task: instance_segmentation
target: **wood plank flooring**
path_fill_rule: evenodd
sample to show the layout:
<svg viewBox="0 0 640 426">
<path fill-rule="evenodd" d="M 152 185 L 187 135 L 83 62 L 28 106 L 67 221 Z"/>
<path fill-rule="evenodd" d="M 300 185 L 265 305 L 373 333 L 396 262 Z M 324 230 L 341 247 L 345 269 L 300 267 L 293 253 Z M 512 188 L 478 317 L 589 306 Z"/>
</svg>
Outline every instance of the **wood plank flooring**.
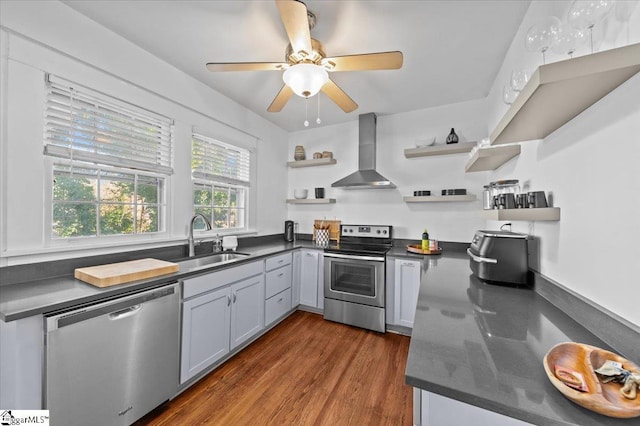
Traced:
<svg viewBox="0 0 640 426">
<path fill-rule="evenodd" d="M 297 311 L 272 330 L 173 400 L 155 410 L 139 421 L 135 425 L 193 425 L 197 424 L 232 425 L 412 425 L 412 389 L 403 382 L 410 337 L 390 333 L 381 334 L 323 320 L 321 315 Z"/>
</svg>

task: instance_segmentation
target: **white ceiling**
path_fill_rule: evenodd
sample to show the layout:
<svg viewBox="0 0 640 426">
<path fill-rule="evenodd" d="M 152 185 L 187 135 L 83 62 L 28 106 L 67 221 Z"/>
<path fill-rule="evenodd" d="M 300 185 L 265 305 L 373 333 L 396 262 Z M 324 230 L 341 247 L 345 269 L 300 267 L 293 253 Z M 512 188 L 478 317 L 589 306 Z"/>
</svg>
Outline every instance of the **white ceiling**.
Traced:
<svg viewBox="0 0 640 426">
<path fill-rule="evenodd" d="M 482 98 L 487 95 L 510 44 L 530 3 L 526 0 L 370 1 L 307 0 L 305 5 L 317 15 L 317 23 L 310 35 L 322 42 L 328 56 L 400 50 L 404 53 L 404 64 L 401 70 L 332 73 L 331 78 L 360 105 L 354 112 L 346 114 L 322 94 L 320 98 L 320 114 L 323 126 L 355 120 L 358 114 L 370 112 L 385 115 Z M 204 66 L 208 62 L 284 61 L 284 54 L 288 41 L 274 1 L 265 0 L 205 1 L 140 0 L 132 1 L 93 0 L 62 0 L 71 7 L 286 130 L 293 131 L 304 129 L 305 99 L 294 96 L 280 113 L 270 113 L 265 111 L 282 86 L 281 72 L 268 71 L 211 73 Z M 316 127 L 317 100 L 314 96 L 309 102 L 310 128 Z"/>
</svg>

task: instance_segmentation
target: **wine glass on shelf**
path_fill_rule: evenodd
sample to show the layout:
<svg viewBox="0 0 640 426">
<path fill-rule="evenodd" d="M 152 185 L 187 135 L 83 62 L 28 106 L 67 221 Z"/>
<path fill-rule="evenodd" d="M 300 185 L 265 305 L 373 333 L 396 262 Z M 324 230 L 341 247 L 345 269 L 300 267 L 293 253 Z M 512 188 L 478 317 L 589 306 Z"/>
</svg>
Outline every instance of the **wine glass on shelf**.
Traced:
<svg viewBox="0 0 640 426">
<path fill-rule="evenodd" d="M 548 16 L 538 23 L 530 27 L 525 38 L 525 46 L 528 51 L 533 52 L 542 52 L 543 64 L 546 63 L 545 53 L 551 45 L 556 34 L 560 28 L 561 24 L 560 20 L 554 16 Z"/>
<path fill-rule="evenodd" d="M 567 54 L 572 59 L 575 51 L 586 42 L 586 33 L 583 31 L 569 26 L 563 23 L 552 42 L 551 49 L 552 52 L 560 55 Z"/>
<path fill-rule="evenodd" d="M 503 87 L 503 102 L 508 105 L 510 105 L 514 102 L 517 97 L 518 94 L 512 88 L 510 84 L 508 84 Z"/>
<path fill-rule="evenodd" d="M 512 71 L 511 76 L 510 84 L 512 89 L 517 92 L 521 91 L 530 79 L 530 75 L 528 70 L 522 69 L 520 70 L 516 70 Z"/>
<path fill-rule="evenodd" d="M 580 0 L 574 0 L 568 11 L 567 22 L 576 29 L 584 31 L 589 30 L 589 34 L 591 53 L 594 53 L 593 44 L 593 27 L 604 19 L 614 6 L 616 0 L 596 0 L 592 1 Z"/>
</svg>

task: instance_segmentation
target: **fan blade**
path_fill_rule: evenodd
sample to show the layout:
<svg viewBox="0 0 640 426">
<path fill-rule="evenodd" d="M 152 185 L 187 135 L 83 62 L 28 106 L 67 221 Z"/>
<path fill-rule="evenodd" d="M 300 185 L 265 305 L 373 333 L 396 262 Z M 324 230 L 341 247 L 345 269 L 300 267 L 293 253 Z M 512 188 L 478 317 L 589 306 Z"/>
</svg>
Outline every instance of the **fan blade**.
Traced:
<svg viewBox="0 0 640 426">
<path fill-rule="evenodd" d="M 348 113 L 353 111 L 358 108 L 358 105 L 337 85 L 330 78 L 321 89 L 323 93 L 324 93 L 345 112 Z"/>
<path fill-rule="evenodd" d="M 274 99 L 270 105 L 267 109 L 268 112 L 280 112 L 286 104 L 293 94 L 293 92 L 289 86 L 284 85 Z"/>
<path fill-rule="evenodd" d="M 321 61 L 323 65 L 328 64 L 329 71 L 346 71 L 369 70 L 389 70 L 401 68 L 403 63 L 403 54 L 399 51 L 393 51 L 391 52 L 385 52 L 342 56 L 326 58 Z M 330 66 L 336 64 L 332 67 Z"/>
<path fill-rule="evenodd" d="M 285 63 L 277 62 L 246 62 L 242 63 L 207 63 L 206 66 L 208 70 L 213 72 L 224 71 L 280 71 L 289 65 Z"/>
<path fill-rule="evenodd" d="M 307 16 L 307 9 L 304 3 L 294 0 L 275 0 L 283 23 L 292 47 L 293 53 L 297 53 L 303 51 L 310 55 L 312 51 L 308 17 Z"/>
</svg>

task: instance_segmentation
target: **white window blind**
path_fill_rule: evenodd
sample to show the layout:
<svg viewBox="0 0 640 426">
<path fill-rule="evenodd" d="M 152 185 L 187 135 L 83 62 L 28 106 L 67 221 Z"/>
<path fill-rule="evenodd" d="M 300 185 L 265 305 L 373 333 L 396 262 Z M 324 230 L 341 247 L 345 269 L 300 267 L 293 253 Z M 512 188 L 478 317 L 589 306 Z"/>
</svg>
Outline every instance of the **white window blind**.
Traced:
<svg viewBox="0 0 640 426">
<path fill-rule="evenodd" d="M 68 159 L 156 172 L 168 175 L 173 173 L 172 164 L 172 120 L 168 118 L 64 80 L 50 75 L 47 82 L 47 95 L 45 111 L 45 144 L 44 153 L 51 156 Z"/>
<path fill-rule="evenodd" d="M 194 132 L 192 135 L 192 173 L 194 178 L 249 187 L 250 185 L 250 151 L 246 149 L 224 143 L 207 136 Z"/>
</svg>

